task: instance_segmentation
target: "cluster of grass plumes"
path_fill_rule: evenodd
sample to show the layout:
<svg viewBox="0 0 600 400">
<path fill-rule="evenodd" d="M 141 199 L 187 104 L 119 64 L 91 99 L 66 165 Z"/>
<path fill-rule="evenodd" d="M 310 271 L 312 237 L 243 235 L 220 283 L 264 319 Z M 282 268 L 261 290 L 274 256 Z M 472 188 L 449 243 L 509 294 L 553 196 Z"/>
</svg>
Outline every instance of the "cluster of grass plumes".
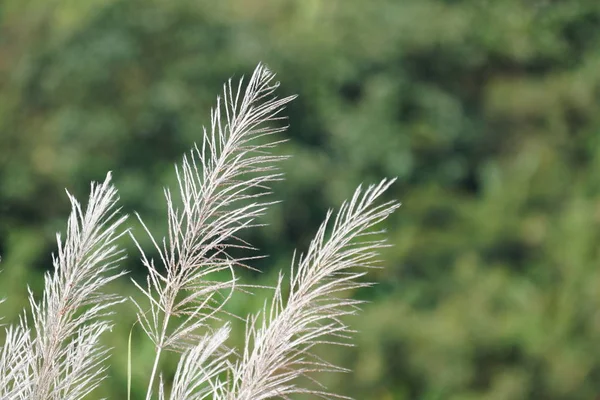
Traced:
<svg viewBox="0 0 600 400">
<path fill-rule="evenodd" d="M 270 124 L 282 118 L 281 111 L 293 97 L 279 99 L 273 94 L 278 85 L 269 69 L 259 65 L 247 85 L 228 83 L 211 116 L 211 127 L 204 130 L 203 139 L 176 169 L 179 185 L 176 197 L 166 188 L 168 235 L 161 240 L 154 237 L 138 215 L 158 254 L 157 260 L 149 258 L 136 240 L 148 275 L 145 284 L 135 283 L 142 295 L 139 300 L 132 299 L 138 310 L 138 322 L 154 344 L 155 354 L 145 399 L 190 400 L 194 399 L 255 400 L 273 398 L 286 398 L 295 393 L 310 393 L 322 398 L 341 397 L 326 391 L 304 388 L 298 378 L 305 377 L 315 380 L 320 372 L 344 370 L 315 356 L 311 350 L 319 343 L 348 345 L 351 331 L 343 321 L 344 316 L 356 312 L 359 301 L 345 298 L 339 293 L 366 285 L 360 278 L 376 263 L 378 250 L 386 245 L 372 228 L 391 214 L 399 205 L 394 201 L 375 204 L 393 181 L 385 180 L 356 192 L 336 213 L 329 212 L 306 252 L 293 260 L 288 286 L 284 287 L 284 277 L 280 275 L 272 300 L 262 311 L 246 318 L 246 344 L 241 352 L 226 346 L 231 327 L 224 320 L 223 306 L 239 285 L 235 274 L 250 258 L 233 257 L 231 249 L 253 249 L 239 237 L 242 231 L 259 224 L 258 219 L 272 203 L 268 198 L 270 183 L 283 178 L 276 165 L 283 158 L 270 152 L 282 139 L 276 135 L 285 129 Z M 110 173 L 102 184 L 93 184 L 86 210 L 71 195 L 72 211 L 64 241 L 58 235 L 58 252 L 54 260 L 54 272 L 46 276 L 44 293 L 40 301 L 30 295 L 30 308 L 16 325 L 7 327 L 6 339 L 0 350 L 0 399 L 54 400 L 83 399 L 104 380 L 108 351 L 99 344 L 99 337 L 111 327 L 110 316 L 113 305 L 125 299 L 102 292 L 107 283 L 124 275 L 117 266 L 124 255 L 115 243 L 127 230 L 117 205 L 117 191 L 111 184 Z M 180 361 L 167 394 L 160 370 L 161 356 L 166 350 L 180 353 Z M 223 271 L 230 273 L 230 279 L 218 282 L 214 275 Z"/>
</svg>

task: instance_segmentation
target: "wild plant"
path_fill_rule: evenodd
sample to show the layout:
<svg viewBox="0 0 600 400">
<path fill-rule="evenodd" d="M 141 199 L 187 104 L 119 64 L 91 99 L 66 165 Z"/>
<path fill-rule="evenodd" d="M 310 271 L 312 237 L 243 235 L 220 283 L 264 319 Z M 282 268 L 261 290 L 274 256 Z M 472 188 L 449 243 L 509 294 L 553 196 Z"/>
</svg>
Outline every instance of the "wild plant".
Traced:
<svg viewBox="0 0 600 400">
<path fill-rule="evenodd" d="M 285 157 L 273 153 L 285 128 L 278 125 L 284 108 L 294 97 L 277 98 L 273 72 L 259 64 L 246 86 L 229 81 L 211 114 L 210 128 L 204 130 L 202 139 L 176 168 L 178 187 L 175 195 L 165 188 L 168 230 L 165 238 L 157 239 L 137 213 L 138 220 L 153 244 L 156 259 L 148 256 L 134 235 L 123 227 L 126 218 L 116 206 L 117 193 L 108 176 L 102 184 L 93 184 L 86 210 L 69 194 L 72 206 L 64 241 L 57 235 L 58 251 L 54 259 L 54 272 L 46 274 L 44 293 L 39 301 L 30 291 L 30 308 L 17 325 L 6 327 L 6 339 L 0 350 L 0 399 L 75 400 L 87 398 L 105 378 L 108 350 L 100 345 L 99 339 L 111 326 L 110 317 L 114 305 L 124 299 L 102 292 L 108 283 L 125 274 L 117 267 L 124 256 L 117 243 L 128 231 L 139 249 L 147 275 L 145 283 L 133 282 L 143 296 L 131 297 L 138 311 L 138 323 L 154 345 L 154 359 L 147 386 L 145 399 L 197 400 L 206 399 L 238 400 L 289 399 L 293 394 L 306 393 L 322 398 L 343 397 L 329 392 L 324 387 L 308 388 L 302 382 L 304 376 L 317 383 L 319 373 L 345 370 L 316 356 L 313 351 L 318 344 L 350 345 L 351 328 L 344 323 L 344 316 L 356 313 L 361 302 L 347 297 L 347 293 L 369 284 L 361 278 L 377 264 L 379 250 L 387 244 L 373 229 L 400 205 L 395 201 L 380 201 L 393 179 L 356 190 L 337 212 L 329 211 L 305 253 L 293 257 L 289 279 L 280 273 L 272 299 L 261 311 L 246 318 L 245 347 L 240 351 L 227 345 L 231 329 L 224 306 L 235 290 L 246 289 L 239 282 L 238 273 L 254 256 L 237 256 L 255 249 L 242 239 L 243 231 L 260 225 L 260 218 L 274 201 L 269 200 L 270 184 L 283 178 L 277 166 Z M 165 385 L 161 372 L 162 354 L 168 350 L 181 355 L 172 381 Z M 225 271 L 230 279 L 219 280 Z"/>
</svg>

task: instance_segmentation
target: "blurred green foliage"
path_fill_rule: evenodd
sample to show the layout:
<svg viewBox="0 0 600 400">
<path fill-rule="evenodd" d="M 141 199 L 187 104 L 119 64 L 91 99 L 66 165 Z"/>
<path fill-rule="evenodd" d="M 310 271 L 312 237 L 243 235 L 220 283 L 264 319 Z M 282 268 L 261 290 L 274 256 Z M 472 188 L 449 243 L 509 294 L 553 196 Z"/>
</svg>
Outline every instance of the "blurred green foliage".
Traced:
<svg viewBox="0 0 600 400">
<path fill-rule="evenodd" d="M 198 139 L 222 83 L 231 76 L 247 75 L 260 60 L 279 73 L 283 93 L 301 95 L 289 110 L 291 128 L 282 152 L 294 156 L 283 165 L 288 180 L 273 188 L 280 201 L 265 220 L 270 225 L 247 238 L 272 257 L 256 263 L 266 273 L 245 278 L 254 283 L 269 282 L 276 270 L 288 267 L 292 249 L 305 247 L 327 208 L 340 203 L 358 183 L 397 175 L 394 195 L 405 204 L 386 226 L 393 245 L 385 255 L 385 267 L 370 276 L 380 284 L 355 295 L 371 301 L 361 315 L 348 322 L 358 329 L 356 349 L 323 348 L 323 355 L 354 370 L 349 374 L 323 377 L 331 390 L 360 399 L 463 399 L 591 399 L 600 394 L 600 43 L 600 3 L 596 0 L 184 0 L 5 0 L 0 3 L 0 252 L 3 256 L 0 295 L 9 299 L 0 310 L 12 320 L 26 301 L 26 282 L 39 291 L 42 271 L 50 269 L 55 230 L 63 230 L 69 206 L 63 188 L 84 199 L 90 180 L 100 180 L 112 169 L 125 212 L 139 211 L 159 233 L 164 227 L 163 186 L 174 182 L 173 164 Z M 110 380 L 97 394 L 114 398 L 125 398 L 125 347 L 135 311 L 124 305 L 108 343 L 116 348 Z M 141 391 L 146 383 L 151 345 L 137 335 L 133 386 Z M 234 299 L 229 308 L 242 315 L 261 305 L 261 295 Z M 125 266 L 137 278 L 143 272 L 129 241 L 130 256 Z M 133 293 L 126 280 L 116 290 Z"/>
</svg>

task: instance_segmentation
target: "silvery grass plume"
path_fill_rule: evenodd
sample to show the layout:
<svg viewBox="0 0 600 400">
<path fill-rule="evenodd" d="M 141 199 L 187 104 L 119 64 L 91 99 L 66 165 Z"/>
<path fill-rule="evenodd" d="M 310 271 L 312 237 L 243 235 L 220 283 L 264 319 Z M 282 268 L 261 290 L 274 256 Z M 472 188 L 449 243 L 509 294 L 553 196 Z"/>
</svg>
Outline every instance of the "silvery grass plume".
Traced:
<svg viewBox="0 0 600 400">
<path fill-rule="evenodd" d="M 174 400 L 257 400 L 273 398 L 289 399 L 294 393 L 308 393 L 322 398 L 341 397 L 321 389 L 315 390 L 302 387 L 299 378 L 304 377 L 317 381 L 315 373 L 344 370 L 317 357 L 312 350 L 319 344 L 349 345 L 350 330 L 342 318 L 356 312 L 361 301 L 344 298 L 341 293 L 368 285 L 360 279 L 368 269 L 376 266 L 378 251 L 386 245 L 372 229 L 400 205 L 394 201 L 376 204 L 394 180 L 386 180 L 365 189 L 358 188 L 351 199 L 343 204 L 337 214 L 329 212 L 305 254 L 293 262 L 286 296 L 281 274 L 272 300 L 261 312 L 247 318 L 245 347 L 241 356 L 225 345 L 231 331 L 228 322 L 217 328 L 211 328 L 221 317 L 223 306 L 237 288 L 236 269 L 253 257 L 240 258 L 232 255 L 232 249 L 253 250 L 252 246 L 238 237 L 243 230 L 259 225 L 256 221 L 272 203 L 264 198 L 269 192 L 269 184 L 282 178 L 276 164 L 285 157 L 271 154 L 272 148 L 282 141 L 275 135 L 286 129 L 268 125 L 283 118 L 280 113 L 293 96 L 279 99 L 273 94 L 278 86 L 271 71 L 259 64 L 245 88 L 242 79 L 235 87 L 230 80 L 211 115 L 211 128 L 204 131 L 203 141 L 176 168 L 178 188 L 176 197 L 166 188 L 168 235 L 158 242 L 138 215 L 158 254 L 158 263 L 146 256 L 135 238 L 148 274 L 144 286 L 133 281 L 142 293 L 147 305 L 132 299 L 138 310 L 138 322 L 156 347 L 145 399 Z M 120 298 L 100 293 L 103 286 L 124 274 L 115 270 L 123 254 L 114 243 L 122 234 L 120 227 L 125 219 L 115 207 L 117 195 L 108 175 L 103 184 L 93 184 L 86 211 L 71 195 L 72 210 L 64 243 L 58 235 L 58 254 L 54 259 L 54 274 L 46 274 L 44 295 L 39 302 L 30 294 L 32 325 L 24 314 L 17 325 L 7 327 L 5 344 L 0 348 L 0 400 L 81 400 L 92 392 L 104 378 L 107 351 L 98 344 L 99 336 L 112 326 L 107 320 L 111 308 Z M 181 353 L 180 360 L 168 394 L 160 372 L 161 353 L 169 350 Z M 219 280 L 224 272 L 230 279 Z"/>
<path fill-rule="evenodd" d="M 30 344 L 29 335 L 22 322 L 21 324 L 6 327 L 6 335 L 5 344 L 0 347 L 0 399 L 19 399 L 24 397 L 26 387 L 25 383 L 29 381 L 30 376 L 27 367 Z M 0 299 L 0 304 L 6 300 Z"/>
<path fill-rule="evenodd" d="M 111 177 L 109 173 L 102 184 L 92 184 L 88 205 L 84 211 L 75 198 L 68 194 L 72 207 L 64 242 L 57 233 L 58 253 L 53 258 L 54 274 L 46 273 L 43 297 L 38 303 L 30 290 L 30 299 L 32 327 L 24 314 L 19 324 L 8 328 L 6 341 L 0 350 L 0 399 L 5 400 L 10 399 L 45 400 L 80 400 L 95 389 L 104 377 L 103 363 L 107 357 L 107 351 L 99 345 L 99 336 L 112 327 L 107 318 L 111 313 L 110 308 L 121 299 L 115 296 L 103 294 L 101 290 L 105 285 L 122 275 L 116 269 L 124 254 L 114 243 L 123 234 L 118 230 L 127 217 L 119 215 L 119 209 L 115 208 L 117 192 L 110 182 Z"/>
<path fill-rule="evenodd" d="M 270 123 L 282 119 L 280 113 L 293 96 L 279 99 L 273 94 L 279 84 L 274 81 L 274 74 L 264 66 L 258 65 L 244 90 L 242 79 L 236 86 L 230 81 L 225 86 L 222 100 L 218 99 L 216 108 L 211 112 L 211 130 L 204 129 L 203 143 L 196 146 L 176 169 L 180 201 L 177 206 L 169 189 L 165 190 L 168 218 L 168 236 L 159 244 L 142 222 L 158 253 L 160 267 L 156 266 L 154 260 L 148 259 L 138 244 L 148 274 L 145 287 L 136 283 L 150 305 L 146 308 L 134 301 L 138 309 L 138 321 L 155 346 L 156 354 L 149 380 L 146 400 L 152 399 L 161 353 L 165 350 L 184 352 L 176 384 L 188 379 L 206 379 L 221 372 L 226 363 L 211 364 L 209 370 L 199 375 L 190 374 L 193 361 L 203 358 L 207 351 L 215 352 L 220 346 L 215 346 L 215 341 L 221 343 L 226 339 L 227 326 L 213 334 L 209 333 L 208 323 L 215 318 L 235 288 L 235 268 L 243 265 L 249 259 L 235 258 L 229 253 L 232 248 L 253 249 L 250 245 L 239 239 L 238 234 L 243 230 L 257 225 L 256 218 L 262 215 L 271 203 L 263 198 L 269 193 L 268 184 L 282 178 L 276 163 L 285 157 L 271 154 L 271 149 L 280 142 L 274 135 L 283 131 L 285 127 L 269 127 Z M 232 278 L 221 283 L 215 280 L 215 273 L 226 270 Z M 175 385 L 170 399 L 187 399 Z"/>
<path fill-rule="evenodd" d="M 10 326 L 6 329 L 6 335 L 5 344 L 0 349 L 0 399 L 25 399 L 29 383 L 31 379 L 31 372 L 28 367 L 30 358 L 29 357 L 31 343 L 29 333 L 22 323 L 18 325 Z"/>
<path fill-rule="evenodd" d="M 369 285 L 358 280 L 366 273 L 365 268 L 375 268 L 379 249 L 386 246 L 385 241 L 373 239 L 371 229 L 386 218 L 400 205 L 393 200 L 376 206 L 376 201 L 394 181 L 385 179 L 377 185 L 370 186 L 364 190 L 359 187 L 351 199 L 343 204 L 332 222 L 332 211 L 328 213 L 306 253 L 301 255 L 297 264 L 293 262 L 288 295 L 283 295 L 283 278 L 281 274 L 269 307 L 265 306 L 262 313 L 249 318 L 246 333 L 246 345 L 242 359 L 232 368 L 232 385 L 218 396 L 228 400 L 258 400 L 274 398 L 289 399 L 292 393 L 309 393 L 322 398 L 341 397 L 322 390 L 311 390 L 298 386 L 298 378 L 303 376 L 316 381 L 314 373 L 345 370 L 317 357 L 310 351 L 318 344 L 348 345 L 350 330 L 340 318 L 355 313 L 361 301 L 340 297 L 339 293 Z"/>
</svg>

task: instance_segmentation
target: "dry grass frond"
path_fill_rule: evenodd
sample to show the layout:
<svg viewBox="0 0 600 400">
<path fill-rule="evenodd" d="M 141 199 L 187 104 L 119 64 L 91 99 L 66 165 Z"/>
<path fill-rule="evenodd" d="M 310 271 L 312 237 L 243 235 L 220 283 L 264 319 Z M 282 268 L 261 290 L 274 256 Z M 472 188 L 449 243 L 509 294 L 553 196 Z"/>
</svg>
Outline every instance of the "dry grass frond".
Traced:
<svg viewBox="0 0 600 400">
<path fill-rule="evenodd" d="M 345 292 L 369 285 L 361 280 L 369 268 L 377 267 L 378 252 L 387 244 L 372 229 L 400 206 L 396 201 L 379 202 L 394 180 L 384 180 L 365 189 L 359 187 L 349 201 L 344 202 L 337 213 L 329 212 L 305 254 L 293 260 L 288 292 L 281 273 L 272 299 L 260 312 L 247 318 L 245 346 L 241 356 L 225 344 L 231 330 L 227 321 L 218 329 L 210 327 L 222 318 L 221 310 L 235 289 L 239 289 L 235 271 L 251 257 L 233 257 L 232 249 L 255 250 L 239 237 L 243 230 L 260 225 L 258 220 L 273 203 L 267 199 L 270 184 L 283 178 L 276 165 L 285 157 L 272 153 L 273 148 L 282 141 L 276 135 L 286 129 L 270 125 L 282 119 L 281 112 L 293 96 L 278 99 L 274 94 L 278 86 L 271 71 L 259 64 L 245 88 L 241 79 L 235 86 L 230 80 L 211 115 L 210 129 L 205 129 L 203 138 L 176 168 L 178 187 L 175 195 L 166 188 L 168 234 L 157 241 L 138 215 L 158 254 L 158 260 L 149 258 L 134 237 L 148 275 L 145 284 L 135 283 L 147 305 L 132 299 L 138 310 L 138 321 L 155 346 L 155 355 L 145 399 L 196 400 L 258 400 L 275 398 L 290 399 L 292 394 L 307 393 L 322 398 L 342 397 L 321 388 L 317 390 L 301 387 L 298 378 L 306 377 L 318 383 L 316 373 L 345 370 L 314 355 L 314 347 L 320 344 L 348 345 L 352 331 L 343 321 L 344 317 L 357 312 L 360 301 L 344 297 Z M 124 274 L 116 268 L 124 256 L 115 243 L 125 233 L 120 229 L 126 218 L 119 216 L 116 192 L 109 173 L 103 184 L 93 184 L 86 210 L 69 194 L 72 207 L 64 240 L 57 234 L 58 252 L 53 258 L 54 272 L 46 274 L 43 296 L 38 302 L 30 290 L 31 324 L 24 313 L 19 323 L 6 328 L 6 340 L 0 348 L 0 400 L 81 400 L 90 394 L 105 377 L 107 350 L 99 344 L 100 336 L 112 327 L 108 320 L 112 307 L 123 299 L 101 292 L 107 284 Z M 168 392 L 159 367 L 162 352 L 169 350 L 180 352 L 180 361 Z M 218 280 L 225 271 L 230 278 Z"/>
<path fill-rule="evenodd" d="M 341 320 L 343 316 L 355 313 L 360 301 L 339 297 L 339 293 L 368 285 L 357 280 L 366 273 L 364 269 L 374 268 L 379 249 L 387 245 L 383 240 L 366 240 L 375 232 L 370 232 L 371 228 L 388 217 L 400 205 L 394 201 L 378 205 L 373 204 L 394 181 L 384 180 L 379 184 L 363 190 L 359 187 L 350 201 L 344 203 L 331 223 L 332 212 L 328 214 L 310 245 L 306 254 L 301 256 L 296 266 L 292 263 L 289 295 L 284 300 L 283 291 L 283 279 L 281 274 L 270 306 L 248 320 L 244 356 L 234 370 L 233 384 L 226 398 L 230 400 L 257 400 L 273 398 L 287 398 L 294 393 L 310 393 L 323 398 L 340 397 L 323 391 L 309 390 L 296 385 L 296 379 L 302 376 L 312 378 L 315 373 L 330 371 L 343 371 L 343 369 L 318 358 L 311 353 L 311 349 L 318 344 L 348 345 L 350 330 Z"/>
<path fill-rule="evenodd" d="M 115 243 L 123 233 L 119 228 L 127 218 L 119 215 L 119 209 L 114 207 L 118 199 L 116 190 L 110 182 L 110 172 L 102 184 L 93 184 L 87 207 L 85 211 L 76 199 L 68 193 L 72 208 L 68 221 L 66 236 L 64 240 L 57 233 L 58 253 L 53 258 L 54 274 L 46 273 L 43 297 L 38 303 L 30 290 L 30 302 L 33 324 L 31 328 L 24 316 L 20 324 L 7 330 L 7 338 L 0 357 L 0 380 L 4 393 L 1 399 L 56 400 L 80 400 L 96 388 L 103 377 L 105 368 L 102 364 L 108 356 L 107 351 L 99 345 L 99 336 L 113 326 L 106 318 L 112 313 L 110 307 L 121 301 L 119 297 L 102 293 L 102 288 L 124 274 L 116 270 L 124 255 Z"/>
<path fill-rule="evenodd" d="M 181 205 L 176 205 L 170 190 L 165 189 L 168 211 L 168 237 L 159 245 L 145 225 L 145 229 L 152 239 L 160 258 L 160 268 L 147 258 L 139 245 L 143 263 L 149 272 L 145 287 L 135 283 L 148 300 L 149 310 L 137 303 L 139 322 L 156 347 L 156 355 L 147 393 L 152 391 L 161 353 L 165 349 L 184 351 L 197 344 L 208 328 L 208 322 L 213 319 L 233 292 L 236 280 L 234 267 L 244 266 L 244 259 L 231 257 L 228 251 L 232 248 L 253 249 L 250 245 L 238 239 L 238 234 L 244 229 L 257 225 L 256 218 L 261 216 L 271 203 L 263 198 L 269 193 L 268 184 L 282 178 L 276 163 L 285 157 L 271 154 L 271 149 L 282 140 L 271 138 L 286 128 L 268 126 L 273 122 L 283 119 L 280 114 L 284 107 L 293 97 L 279 99 L 273 95 L 279 83 L 273 81 L 275 75 L 261 64 L 255 70 L 247 86 L 243 90 L 243 79 L 235 87 L 231 81 L 225 85 L 223 99 L 218 99 L 217 105 L 211 114 L 211 130 L 204 130 L 204 137 L 200 146 L 196 146 L 176 169 Z M 210 278 L 223 270 L 229 271 L 231 279 L 223 283 Z M 178 317 L 177 326 L 171 326 L 172 317 Z M 223 301 L 219 296 L 228 291 Z"/>
</svg>

